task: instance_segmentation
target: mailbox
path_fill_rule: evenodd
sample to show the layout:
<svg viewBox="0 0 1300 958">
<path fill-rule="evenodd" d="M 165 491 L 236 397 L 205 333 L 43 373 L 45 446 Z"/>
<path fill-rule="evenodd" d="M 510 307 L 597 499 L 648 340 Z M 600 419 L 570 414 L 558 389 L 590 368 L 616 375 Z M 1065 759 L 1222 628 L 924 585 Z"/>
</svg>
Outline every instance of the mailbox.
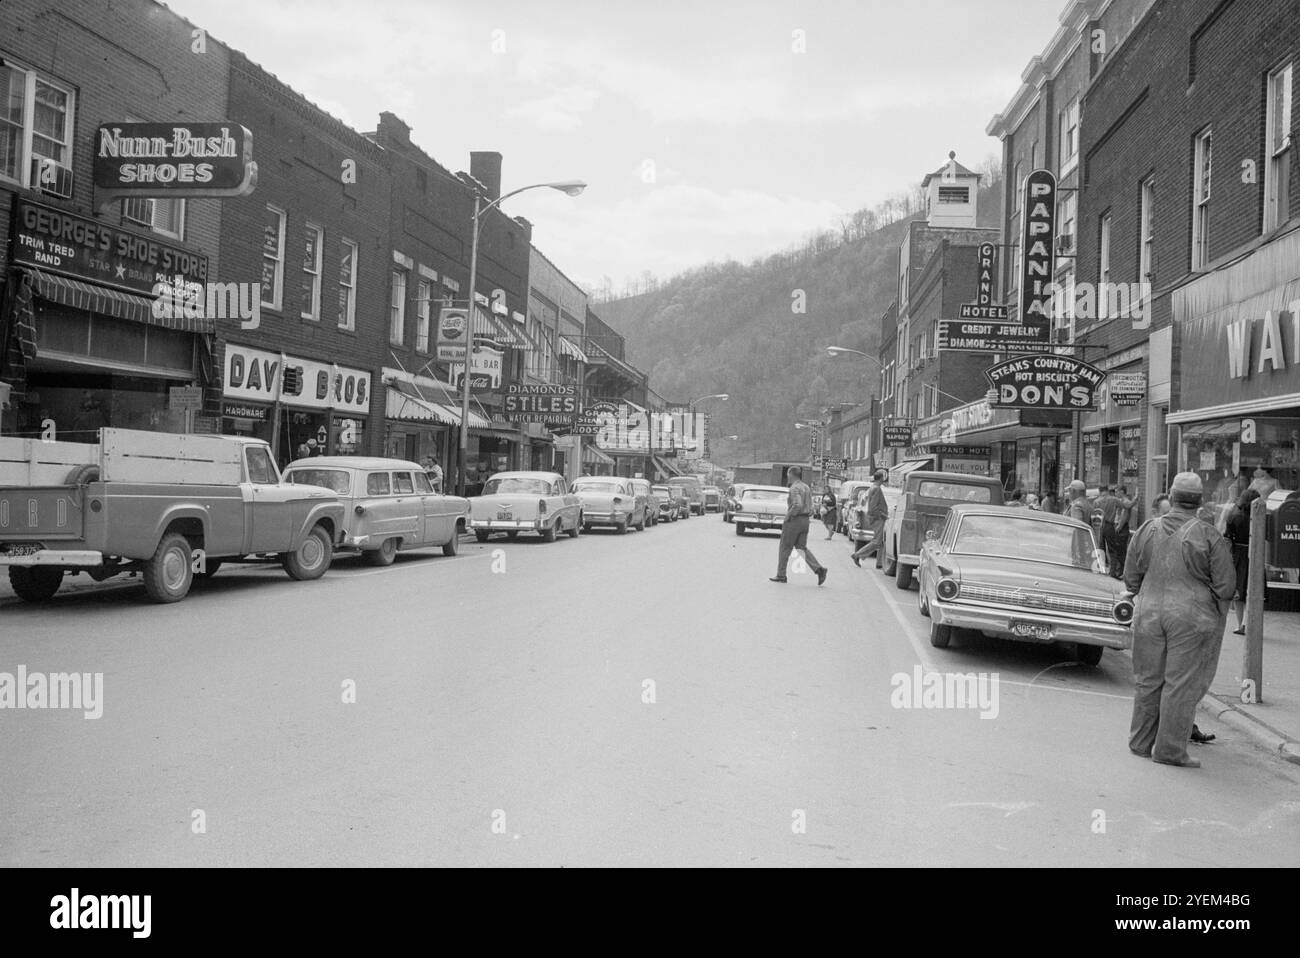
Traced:
<svg viewBox="0 0 1300 958">
<path fill-rule="evenodd" d="M 1271 494 L 1266 501 L 1267 518 L 1266 537 L 1272 549 L 1268 564 L 1276 568 L 1287 569 L 1300 569 L 1300 491 L 1277 490 Z"/>
</svg>

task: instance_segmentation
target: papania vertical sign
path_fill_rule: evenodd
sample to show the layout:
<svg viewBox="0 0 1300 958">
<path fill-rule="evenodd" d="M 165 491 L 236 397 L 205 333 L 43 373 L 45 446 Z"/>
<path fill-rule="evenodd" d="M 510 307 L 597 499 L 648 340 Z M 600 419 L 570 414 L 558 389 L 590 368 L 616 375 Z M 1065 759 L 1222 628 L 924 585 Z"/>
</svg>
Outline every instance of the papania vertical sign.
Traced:
<svg viewBox="0 0 1300 958">
<path fill-rule="evenodd" d="M 248 195 L 256 186 L 257 166 L 253 159 L 251 133 L 241 125 L 225 121 L 176 124 L 123 122 L 100 125 L 96 134 L 93 169 L 95 186 L 101 191 L 143 196 L 190 197 L 231 197 Z"/>
<path fill-rule="evenodd" d="M 1056 210 L 1057 180 L 1050 171 L 1039 169 L 1026 176 L 1023 209 L 1024 223 L 1021 241 L 1022 256 L 1020 284 L 1020 323 L 1051 326 L 1054 287 Z"/>
</svg>

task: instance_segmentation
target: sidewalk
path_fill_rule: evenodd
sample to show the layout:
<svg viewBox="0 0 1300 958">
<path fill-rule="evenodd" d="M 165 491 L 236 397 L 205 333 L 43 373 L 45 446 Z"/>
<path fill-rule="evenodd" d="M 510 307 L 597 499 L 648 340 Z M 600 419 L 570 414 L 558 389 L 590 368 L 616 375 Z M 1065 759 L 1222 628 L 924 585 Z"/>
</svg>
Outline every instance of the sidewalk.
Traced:
<svg viewBox="0 0 1300 958">
<path fill-rule="evenodd" d="M 1234 635 L 1232 631 L 1236 626 L 1235 614 L 1230 614 L 1221 652 L 1218 670 L 1209 692 L 1200 704 L 1200 709 L 1288 761 L 1300 764 L 1300 612 L 1264 612 L 1263 683 L 1262 702 L 1250 706 L 1241 702 L 1241 675 L 1245 636 Z"/>
</svg>

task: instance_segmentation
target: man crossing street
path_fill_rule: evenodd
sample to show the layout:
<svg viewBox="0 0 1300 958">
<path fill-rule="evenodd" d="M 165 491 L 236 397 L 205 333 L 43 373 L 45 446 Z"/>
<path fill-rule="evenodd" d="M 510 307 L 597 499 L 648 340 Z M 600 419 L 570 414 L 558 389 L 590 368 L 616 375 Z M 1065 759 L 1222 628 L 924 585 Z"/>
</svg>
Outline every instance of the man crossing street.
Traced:
<svg viewBox="0 0 1300 958">
<path fill-rule="evenodd" d="M 786 570 L 791 552 L 795 549 L 801 550 L 810 569 L 816 573 L 819 586 L 823 584 L 829 572 L 806 547 L 810 521 L 813 511 L 812 494 L 808 485 L 802 481 L 802 467 L 794 466 L 789 469 L 788 475 L 792 479 L 788 494 L 788 511 L 783 523 L 779 550 L 777 575 L 769 580 L 780 583 L 787 583 Z"/>
</svg>

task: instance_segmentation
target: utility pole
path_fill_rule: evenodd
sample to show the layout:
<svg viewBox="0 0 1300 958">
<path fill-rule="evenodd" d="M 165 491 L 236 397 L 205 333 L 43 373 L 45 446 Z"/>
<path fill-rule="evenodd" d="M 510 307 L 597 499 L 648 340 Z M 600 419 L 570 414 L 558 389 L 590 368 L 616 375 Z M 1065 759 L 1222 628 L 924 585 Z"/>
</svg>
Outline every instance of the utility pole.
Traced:
<svg viewBox="0 0 1300 958">
<path fill-rule="evenodd" d="M 1263 618 L 1264 592 L 1266 588 L 1265 563 L 1266 507 L 1265 499 L 1261 496 L 1250 505 L 1250 535 L 1248 549 L 1248 578 L 1246 608 L 1246 633 L 1243 654 L 1241 699 L 1244 704 L 1263 703 L 1262 661 L 1263 657 Z"/>
</svg>

